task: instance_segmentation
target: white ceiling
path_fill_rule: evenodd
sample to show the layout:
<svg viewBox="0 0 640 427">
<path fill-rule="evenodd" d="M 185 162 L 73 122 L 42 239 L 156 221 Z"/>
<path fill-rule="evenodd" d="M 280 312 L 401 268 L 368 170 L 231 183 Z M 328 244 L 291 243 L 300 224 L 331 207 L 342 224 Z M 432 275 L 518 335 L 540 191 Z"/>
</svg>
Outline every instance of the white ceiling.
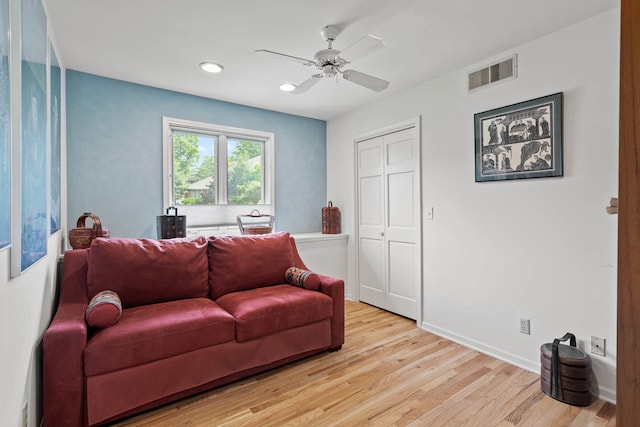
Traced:
<svg viewBox="0 0 640 427">
<path fill-rule="evenodd" d="M 619 0 L 233 0 L 44 0 L 55 36 L 58 58 L 69 69 L 226 101 L 326 120 L 448 72 L 483 60 L 513 47 L 619 6 Z M 328 24 L 337 25 L 342 30 L 333 47 L 342 50 L 366 34 L 382 37 L 387 47 L 355 62 L 348 67 L 391 81 L 391 85 L 383 92 L 377 93 L 343 80 L 325 79 L 304 94 L 296 95 L 281 92 L 277 86 L 284 81 L 300 83 L 317 70 L 295 63 L 276 59 L 253 52 L 257 49 L 267 49 L 311 59 L 316 51 L 327 47 L 319 31 Z M 204 61 L 218 62 L 226 68 L 222 74 L 214 75 L 203 72 L 197 64 Z"/>
</svg>

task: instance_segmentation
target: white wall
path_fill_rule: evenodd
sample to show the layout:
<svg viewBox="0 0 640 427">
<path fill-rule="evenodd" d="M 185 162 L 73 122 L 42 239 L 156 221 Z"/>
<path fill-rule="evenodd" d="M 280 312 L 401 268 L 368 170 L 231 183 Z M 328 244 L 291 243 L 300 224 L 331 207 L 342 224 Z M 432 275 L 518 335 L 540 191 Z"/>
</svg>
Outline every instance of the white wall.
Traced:
<svg viewBox="0 0 640 427">
<path fill-rule="evenodd" d="M 28 414 L 29 426 L 38 426 L 41 415 L 42 394 L 42 337 L 49 324 L 54 309 L 53 305 L 56 297 L 56 267 L 61 245 L 62 232 L 58 232 L 49 238 L 47 247 L 48 255 L 16 279 L 9 279 L 9 248 L 0 252 L 0 317 L 0 426 L 22 426 L 22 408 L 28 403 Z"/>
<path fill-rule="evenodd" d="M 425 83 L 328 122 L 327 129 L 328 196 L 342 211 L 344 233 L 354 234 L 354 185 L 343 185 L 355 181 L 353 137 L 357 134 L 421 115 L 422 124 L 423 208 L 434 206 L 434 220 L 423 220 L 423 328 L 531 370 L 539 373 L 539 346 L 571 330 L 578 337 L 579 346 L 590 352 L 590 335 L 607 338 L 607 357 L 592 356 L 598 393 L 606 400 L 615 401 L 617 218 L 604 212 L 611 196 L 617 196 L 618 146 L 619 8 L 604 14 Z M 564 92 L 564 177 L 475 183 L 473 114 L 558 92 Z M 518 78 L 472 94 L 466 93 L 466 72 L 515 53 L 519 56 Z M 347 295 L 357 299 L 354 239 L 349 239 L 349 271 Z M 531 318 L 531 336 L 519 334 L 519 318 Z"/>
<path fill-rule="evenodd" d="M 41 425 L 42 407 L 42 338 L 55 310 L 57 295 L 57 261 L 64 245 L 65 230 L 63 225 L 63 229 L 49 236 L 47 243 L 47 255 L 16 278 L 10 279 L 10 248 L 0 249 L 0 426 L 15 427 L 22 426 L 22 413 L 24 406 L 28 405 L 27 418 L 29 427 Z M 65 71 L 58 54 L 62 74 L 61 125 L 61 224 L 66 224 L 67 213 L 66 204 L 67 197 L 66 186 L 66 123 Z M 20 27 L 19 2 L 12 0 L 12 41 L 19 46 Z M 20 94 L 20 72 L 14 72 L 11 77 L 12 93 Z M 19 120 L 20 105 L 19 100 L 12 113 L 13 129 L 20 129 Z M 20 60 L 16 50 L 11 52 L 13 64 Z M 13 133 L 12 138 L 19 138 L 20 131 Z M 52 44 L 56 46 L 53 35 L 49 34 Z M 17 191 L 18 187 L 12 183 L 12 191 Z M 15 222 L 12 227 L 18 226 Z"/>
</svg>

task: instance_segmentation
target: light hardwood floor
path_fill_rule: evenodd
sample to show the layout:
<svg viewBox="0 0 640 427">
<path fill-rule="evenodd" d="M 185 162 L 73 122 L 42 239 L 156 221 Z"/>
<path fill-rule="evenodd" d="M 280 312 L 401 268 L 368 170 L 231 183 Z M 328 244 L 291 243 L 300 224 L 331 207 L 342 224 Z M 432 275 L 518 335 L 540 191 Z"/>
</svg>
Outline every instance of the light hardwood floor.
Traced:
<svg viewBox="0 0 640 427">
<path fill-rule="evenodd" d="M 615 426 L 615 406 L 600 400 L 585 408 L 573 407 L 551 399 L 540 391 L 539 376 L 419 329 L 414 322 L 367 305 L 346 301 L 346 343 L 339 352 L 321 354 L 163 407 L 122 422 L 118 426 L 261 426 L 442 426 Z"/>
</svg>

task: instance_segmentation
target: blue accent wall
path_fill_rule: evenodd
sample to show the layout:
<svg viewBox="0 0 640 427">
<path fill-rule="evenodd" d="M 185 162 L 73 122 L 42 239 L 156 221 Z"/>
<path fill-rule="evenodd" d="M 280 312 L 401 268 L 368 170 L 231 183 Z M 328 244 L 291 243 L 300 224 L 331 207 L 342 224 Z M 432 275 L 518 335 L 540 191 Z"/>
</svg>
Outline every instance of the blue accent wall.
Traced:
<svg viewBox="0 0 640 427">
<path fill-rule="evenodd" d="M 326 203 L 326 121 L 260 109 L 102 77 L 67 69 L 66 78 L 67 114 L 67 180 L 69 229 L 75 227 L 77 218 L 84 212 L 92 212 L 98 215 L 113 237 L 156 237 L 156 216 L 163 213 L 162 189 L 162 116 L 275 133 L 275 174 L 276 228 L 294 233 L 317 232 L 321 230 L 321 209 Z"/>
</svg>

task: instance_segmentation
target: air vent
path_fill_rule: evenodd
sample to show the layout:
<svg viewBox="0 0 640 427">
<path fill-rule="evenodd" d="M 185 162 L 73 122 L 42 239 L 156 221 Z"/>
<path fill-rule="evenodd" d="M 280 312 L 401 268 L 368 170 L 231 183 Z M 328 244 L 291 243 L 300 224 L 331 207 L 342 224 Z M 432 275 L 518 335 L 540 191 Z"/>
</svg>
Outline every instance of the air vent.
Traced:
<svg viewBox="0 0 640 427">
<path fill-rule="evenodd" d="M 468 73 L 468 89 L 470 92 L 493 85 L 497 83 L 516 78 L 517 74 L 517 56 L 515 55 L 502 61 L 472 72 Z"/>
</svg>

